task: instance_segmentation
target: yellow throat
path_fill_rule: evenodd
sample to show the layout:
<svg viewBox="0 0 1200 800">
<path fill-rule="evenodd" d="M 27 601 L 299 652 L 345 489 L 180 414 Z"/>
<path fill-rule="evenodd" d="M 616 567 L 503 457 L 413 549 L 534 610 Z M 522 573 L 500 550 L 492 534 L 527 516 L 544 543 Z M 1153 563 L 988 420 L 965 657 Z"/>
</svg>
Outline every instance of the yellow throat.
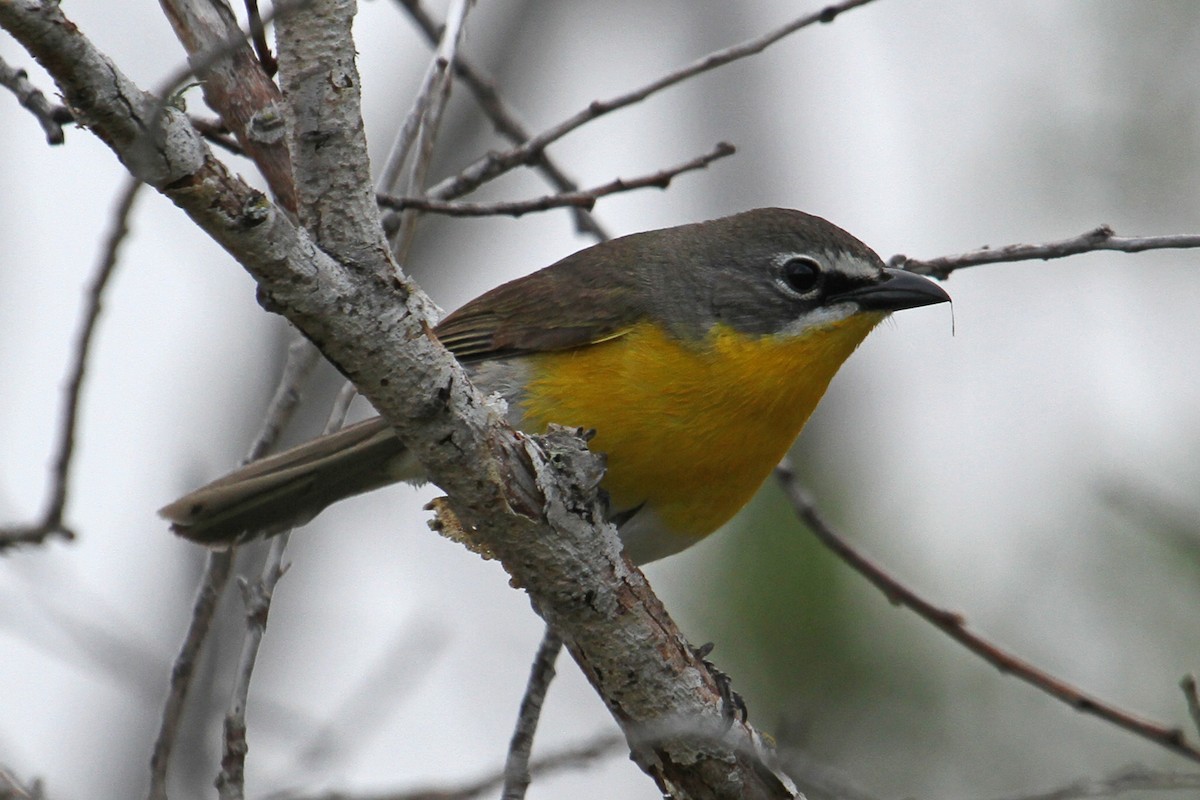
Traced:
<svg viewBox="0 0 1200 800">
<path fill-rule="evenodd" d="M 542 430 L 550 422 L 596 429 L 591 448 L 607 455 L 608 470 L 603 483 L 615 513 L 644 505 L 655 513 L 669 532 L 693 540 L 709 535 L 747 503 L 794 441 L 841 365 L 886 313 L 860 313 L 795 334 L 751 336 L 719 324 L 699 343 L 684 343 L 669 336 L 653 323 L 639 323 L 622 336 L 583 348 L 531 355 L 531 373 L 522 405 L 526 430 Z"/>
</svg>

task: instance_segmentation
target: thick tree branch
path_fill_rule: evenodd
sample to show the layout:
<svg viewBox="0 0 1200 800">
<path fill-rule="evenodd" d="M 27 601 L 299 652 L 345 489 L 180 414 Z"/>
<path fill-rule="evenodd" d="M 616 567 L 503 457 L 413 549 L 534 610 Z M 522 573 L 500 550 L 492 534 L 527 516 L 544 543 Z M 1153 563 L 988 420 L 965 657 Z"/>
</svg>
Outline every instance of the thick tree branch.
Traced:
<svg viewBox="0 0 1200 800">
<path fill-rule="evenodd" d="M 644 577 L 621 556 L 616 536 L 594 494 L 601 470 L 578 436 L 568 433 L 531 438 L 510 429 L 471 384 L 461 366 L 430 336 L 429 300 L 389 261 L 365 171 L 354 64 L 340 55 L 353 52 L 351 42 L 323 49 L 320 35 L 297 30 L 288 55 L 320 74 L 322 89 L 298 76 L 286 78 L 299 148 L 295 164 L 302 214 L 321 248 L 279 210 L 217 162 L 183 114 L 140 91 L 52 5 L 32 0 L 0 3 L 0 23 L 47 68 L 83 122 L 113 148 L 131 170 L 174 202 L 257 279 L 264 302 L 305 332 L 394 426 L 453 504 L 458 515 L 494 553 L 549 623 L 562 633 L 572 653 L 624 729 L 638 762 L 664 791 L 691 797 L 795 797 L 791 784 L 764 761 L 767 748 L 750 727 L 723 719 L 719 688 L 650 591 Z M 354 156 L 323 182 L 310 173 L 323 160 L 318 144 Z M 346 12 L 333 3 L 312 6 L 292 19 L 337 25 Z M 350 202 L 335 208 L 311 200 L 321 187 Z M 325 98 L 339 109 L 312 108 Z M 287 68 L 281 30 L 281 72 Z"/>
<path fill-rule="evenodd" d="M 286 106 L 281 109 L 292 124 L 287 127 L 298 195 L 300 221 L 318 246 L 343 266 L 385 279 L 395 271 L 382 233 L 372 192 L 365 134 L 359 110 L 361 88 L 350 31 L 356 5 L 350 0 L 309 3 L 304 14 L 284 15 L 276 22 L 280 85 L 286 94 Z M 425 303 L 411 310 L 429 317 L 432 307 Z M 399 287 L 413 298 L 416 286 Z"/>
</svg>

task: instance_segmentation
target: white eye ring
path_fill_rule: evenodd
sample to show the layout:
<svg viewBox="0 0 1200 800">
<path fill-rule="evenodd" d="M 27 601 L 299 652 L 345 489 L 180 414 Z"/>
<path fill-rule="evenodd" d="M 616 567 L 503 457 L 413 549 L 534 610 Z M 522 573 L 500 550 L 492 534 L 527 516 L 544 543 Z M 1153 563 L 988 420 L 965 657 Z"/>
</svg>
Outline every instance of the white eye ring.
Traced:
<svg viewBox="0 0 1200 800">
<path fill-rule="evenodd" d="M 800 254 L 791 254 L 781 259 L 778 282 L 788 293 L 801 297 L 810 297 L 816 294 L 823 283 L 824 276 L 821 263 L 811 256 Z"/>
</svg>

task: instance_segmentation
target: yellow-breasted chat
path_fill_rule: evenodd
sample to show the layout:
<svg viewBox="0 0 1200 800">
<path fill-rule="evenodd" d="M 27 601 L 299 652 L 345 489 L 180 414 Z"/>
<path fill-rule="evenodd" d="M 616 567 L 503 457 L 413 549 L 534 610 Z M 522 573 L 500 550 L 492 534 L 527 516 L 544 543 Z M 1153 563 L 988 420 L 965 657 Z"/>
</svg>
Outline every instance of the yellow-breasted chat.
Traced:
<svg viewBox="0 0 1200 800">
<path fill-rule="evenodd" d="M 950 301 L 944 289 L 928 279 L 884 266 L 877 254 L 852 235 L 821 218 L 793 210 L 763 208 L 715 220 L 630 235 L 584 249 L 548 267 L 487 292 L 446 317 L 434 330 L 439 339 L 469 370 L 483 392 L 503 395 L 513 427 L 539 433 L 552 423 L 595 430 L 591 447 L 607 456 L 603 485 L 625 549 L 635 562 L 644 563 L 678 552 L 715 531 L 749 501 L 794 441 L 839 368 L 872 329 L 892 311 Z M 218 548 L 304 523 L 335 501 L 395 482 L 423 480 L 422 469 L 384 419 L 375 417 L 245 466 L 160 509 L 179 535 Z"/>
</svg>

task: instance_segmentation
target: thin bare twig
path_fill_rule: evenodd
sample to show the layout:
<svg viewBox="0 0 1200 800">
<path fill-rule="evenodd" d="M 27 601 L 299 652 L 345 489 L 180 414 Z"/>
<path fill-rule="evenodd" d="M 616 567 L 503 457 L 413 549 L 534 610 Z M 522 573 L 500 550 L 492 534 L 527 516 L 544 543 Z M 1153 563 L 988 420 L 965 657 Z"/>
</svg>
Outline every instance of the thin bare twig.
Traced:
<svg viewBox="0 0 1200 800">
<path fill-rule="evenodd" d="M 167 697 L 150 761 L 150 785 L 147 797 L 151 800 L 167 800 L 166 786 L 170 760 L 182 721 L 184 705 L 190 689 L 201 650 L 211 627 L 217 605 L 232 570 L 234 550 L 223 550 L 209 553 L 193 605 L 189 626 L 181 648 L 173 663 Z"/>
<path fill-rule="evenodd" d="M 45 543 L 48 538 L 56 535 L 68 540 L 73 540 L 76 535 L 74 531 L 66 527 L 46 525 L 44 521 L 28 525 L 14 525 L 0 528 L 0 552 L 25 545 L 40 545 Z"/>
<path fill-rule="evenodd" d="M 434 57 L 427 68 L 410 110 L 395 140 L 380 174 L 378 185 L 379 191 L 391 191 L 399 183 L 403 168 L 417 139 L 418 133 L 427 116 L 430 106 L 434 103 L 440 86 L 445 83 L 453 60 L 447 57 L 456 55 L 461 36 L 465 29 L 463 24 L 471 3 L 462 0 L 458 0 L 454 8 L 450 9 L 449 26 L 438 32 Z"/>
<path fill-rule="evenodd" d="M 1075 237 L 1039 244 L 1013 244 L 995 248 L 985 247 L 974 251 L 926 260 L 912 259 L 903 255 L 891 256 L 888 265 L 943 280 L 956 270 L 985 264 L 1034 260 L 1049 260 L 1103 250 L 1133 253 L 1157 249 L 1183 249 L 1200 248 L 1200 235 L 1190 234 L 1138 237 L 1120 237 L 1106 224 Z"/>
<path fill-rule="evenodd" d="M 245 716 L 251 680 L 260 647 L 265 631 L 274 589 L 287 570 L 283 558 L 291 531 L 285 531 L 272 539 L 259 579 L 252 584 L 242 580 L 240 584 L 245 611 L 246 629 L 229 707 L 224 719 L 223 733 L 224 745 L 220 771 L 215 782 L 220 800 L 242 800 L 244 796 L 244 777 L 245 757 L 248 751 L 246 720 Z"/>
<path fill-rule="evenodd" d="M 530 759 L 534 737 L 547 691 L 555 675 L 555 662 L 563 647 L 562 640 L 551 626 L 547 625 L 537 652 L 533 661 L 525 692 L 519 707 L 516 725 L 511 739 L 504 769 L 504 780 L 501 796 L 502 800 L 523 800 L 531 780 Z"/>
<path fill-rule="evenodd" d="M 113 221 L 102 252 L 100 262 L 85 293 L 85 302 L 81 321 L 72 352 L 73 360 L 69 367 L 65 389 L 62 417 L 58 432 L 58 442 L 51 477 L 50 496 L 40 522 L 34 525 L 0 529 L 0 551 L 21 544 L 39 544 L 54 534 L 69 540 L 76 538 L 74 531 L 63 523 L 63 518 L 68 495 L 70 472 L 74 452 L 82 390 L 92 342 L 102 308 L 103 296 L 118 263 L 119 250 L 129 234 L 129 221 L 134 203 L 143 184 L 135 178 L 129 177 L 121 191 L 113 216 Z"/>
<path fill-rule="evenodd" d="M 786 461 L 776 471 L 796 514 L 826 547 L 885 594 L 889 601 L 908 608 L 1002 672 L 1010 674 L 1061 701 L 1080 712 L 1095 716 L 1193 761 L 1200 762 L 1200 748 L 1188 739 L 1183 730 L 1143 718 L 1086 693 L 1063 680 L 1049 674 L 967 629 L 965 620 L 960 614 L 940 608 L 919 596 L 851 546 L 820 515 Z"/>
<path fill-rule="evenodd" d="M 464 217 L 507 215 L 518 217 L 528 213 L 569 206 L 591 209 L 599 198 L 607 195 L 651 187 L 666 189 L 673 178 L 684 172 L 702 169 L 718 159 L 732 155 L 737 151 L 732 144 L 721 142 L 710 152 L 682 163 L 651 174 L 630 179 L 618 179 L 587 190 L 568 192 L 522 201 L 502 201 L 486 203 L 476 203 L 457 201 L 441 201 L 418 197 L 399 198 L 383 195 L 378 196 L 380 205 L 395 210 L 414 208 L 433 213 Z"/>
<path fill-rule="evenodd" d="M 380 188 L 390 191 L 398 187 L 401 172 L 415 145 L 416 151 L 400 194 L 419 194 L 424 190 L 444 110 L 449 100 L 452 85 L 451 72 L 465 29 L 466 17 L 473 4 L 472 0 L 453 0 L 447 12 L 447 21 L 410 113 L 400 131 L 380 177 Z M 400 216 L 399 223 L 390 236 L 393 253 L 401 264 L 405 261 L 414 238 L 418 213 L 413 209 Z"/>
<path fill-rule="evenodd" d="M 198 588 L 187 633 L 172 668 L 167 699 L 150 761 L 151 776 L 148 800 L 166 800 L 166 783 L 170 760 L 181 723 L 184 705 L 190 690 L 198 656 L 211 628 L 217 604 L 231 573 L 235 549 L 210 552 Z M 282 374 L 264 418 L 264 422 L 243 463 L 257 459 L 271 449 L 298 406 L 299 389 L 318 362 L 320 352 L 298 332 L 293 332 Z"/>
<path fill-rule="evenodd" d="M 455 74 L 462 80 L 485 114 L 492 122 L 496 132 L 514 144 L 520 144 L 535 135 L 517 117 L 500 96 L 494 81 L 459 54 L 453 65 Z M 578 186 L 543 150 L 530 165 L 543 174 L 551 185 L 561 194 L 578 192 Z M 420 0 L 398 0 L 431 43 L 436 45 L 440 38 L 442 27 L 424 7 Z M 600 242 L 611 237 L 586 208 L 574 207 L 573 211 L 578 232 L 590 234 Z"/>
<path fill-rule="evenodd" d="M 44 131 L 48 145 L 59 145 L 65 143 L 65 135 L 62 125 L 74 122 L 74 116 L 66 106 L 52 104 L 41 91 L 31 83 L 25 70 L 12 67 L 0 57 L 0 85 L 10 90 L 17 98 L 21 106 L 30 111 Z"/>
<path fill-rule="evenodd" d="M 75 355 L 67 383 L 64 415 L 60 431 L 60 444 L 54 468 L 55 488 L 46 522 L 55 525 L 60 525 L 67 494 L 68 475 L 74 450 L 74 437 L 78 419 L 80 397 L 93 336 L 102 308 L 103 295 L 117 266 L 119 250 L 129 234 L 129 220 L 136 200 L 144 184 L 131 176 L 122 188 L 114 214 L 112 227 L 106 241 L 100 264 L 87 291 L 83 320 L 73 351 Z"/>
<path fill-rule="evenodd" d="M 868 4 L 874 0 L 846 0 L 829 6 L 818 12 L 806 15 L 765 34 L 738 45 L 714 52 L 677 70 L 671 72 L 633 91 L 605 100 L 592 101 L 586 108 L 508 151 L 490 154 L 469 166 L 457 175 L 433 186 L 427 194 L 432 197 L 445 200 L 460 197 L 501 174 L 521 165 L 533 163 L 546 147 L 579 127 L 615 110 L 640 102 L 655 93 L 705 72 L 758 53 L 787 36 L 813 24 L 831 22 L 844 12 Z"/>
<path fill-rule="evenodd" d="M 251 38 L 258 59 L 268 77 L 273 77 L 278 69 L 278 64 L 267 42 L 265 32 L 265 26 L 260 14 L 257 0 L 245 0 L 245 6 L 247 13 Z"/>
<path fill-rule="evenodd" d="M 273 537 L 258 580 L 251 584 L 240 582 L 245 613 L 246 627 L 235 681 L 223 728 L 224 747 L 220 771 L 215 782 L 220 800 L 242 800 L 244 796 L 244 776 L 245 757 L 248 751 L 246 716 L 251 681 L 267 622 L 275 587 L 288 569 L 282 561 L 292 532 L 288 530 Z M 351 403 L 357 392 L 352 382 L 346 381 L 333 404 L 323 432 L 327 435 L 343 427 Z M 302 367 L 305 377 L 316 361 L 316 351 L 308 340 L 297 335 L 290 346 L 288 363 Z M 297 382 L 287 381 L 280 386 L 295 387 Z M 276 437 L 280 431 L 274 428 L 272 438 Z M 289 398 L 297 394 L 289 389 Z"/>
</svg>

